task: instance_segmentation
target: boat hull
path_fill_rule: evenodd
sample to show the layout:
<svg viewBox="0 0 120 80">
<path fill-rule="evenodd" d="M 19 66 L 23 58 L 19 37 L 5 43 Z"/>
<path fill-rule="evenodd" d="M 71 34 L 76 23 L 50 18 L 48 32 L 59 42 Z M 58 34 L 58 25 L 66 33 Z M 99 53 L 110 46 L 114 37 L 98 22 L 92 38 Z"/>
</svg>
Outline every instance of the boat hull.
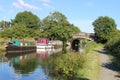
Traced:
<svg viewBox="0 0 120 80">
<path fill-rule="evenodd" d="M 35 52 L 36 50 L 36 46 L 7 46 L 6 49 L 6 53 L 22 53 L 31 52 Z"/>
<path fill-rule="evenodd" d="M 36 48 L 39 49 L 53 49 L 54 47 L 54 46 L 49 44 L 47 45 L 36 45 Z"/>
</svg>

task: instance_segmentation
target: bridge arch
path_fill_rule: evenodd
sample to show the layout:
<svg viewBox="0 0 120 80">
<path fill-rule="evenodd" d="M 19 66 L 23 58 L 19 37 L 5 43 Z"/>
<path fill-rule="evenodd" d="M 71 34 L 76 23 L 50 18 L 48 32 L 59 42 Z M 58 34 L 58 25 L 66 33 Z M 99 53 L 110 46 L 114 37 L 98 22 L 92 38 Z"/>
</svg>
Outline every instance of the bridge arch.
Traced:
<svg viewBox="0 0 120 80">
<path fill-rule="evenodd" d="M 75 39 L 71 41 L 71 48 L 76 51 L 80 50 L 79 49 L 79 43 L 80 43 L 79 39 Z"/>
<path fill-rule="evenodd" d="M 75 38 L 77 39 L 73 39 L 71 42 L 71 48 L 76 51 L 79 51 L 79 49 L 83 49 L 90 40 L 85 38 Z"/>
<path fill-rule="evenodd" d="M 73 38 L 71 41 L 71 48 L 76 51 L 79 51 L 80 48 L 84 48 L 88 41 L 94 41 L 94 34 L 88 33 L 77 33 L 79 34 L 75 34 L 74 33 Z"/>
</svg>

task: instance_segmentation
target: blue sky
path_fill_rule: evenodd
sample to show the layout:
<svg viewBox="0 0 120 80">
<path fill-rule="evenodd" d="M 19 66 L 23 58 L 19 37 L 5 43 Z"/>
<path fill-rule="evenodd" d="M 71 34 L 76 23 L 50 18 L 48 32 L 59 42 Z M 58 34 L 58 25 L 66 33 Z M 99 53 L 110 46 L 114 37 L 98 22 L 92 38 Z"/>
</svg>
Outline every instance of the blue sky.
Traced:
<svg viewBox="0 0 120 80">
<path fill-rule="evenodd" d="M 4 20 L 9 21 L 12 19 L 14 19 L 17 13 L 22 12 L 28 10 L 26 11 L 31 11 L 32 13 L 37 15 L 41 20 L 47 16 L 48 16 L 50 12 L 57 11 L 61 12 L 63 14 L 67 17 L 68 21 L 78 27 L 79 27 L 82 32 L 94 32 L 93 29 L 92 22 L 98 18 L 100 16 L 109 16 L 109 17 L 114 19 L 117 25 L 117 28 L 120 29 L 120 0 L 0 0 L 0 21 Z"/>
</svg>

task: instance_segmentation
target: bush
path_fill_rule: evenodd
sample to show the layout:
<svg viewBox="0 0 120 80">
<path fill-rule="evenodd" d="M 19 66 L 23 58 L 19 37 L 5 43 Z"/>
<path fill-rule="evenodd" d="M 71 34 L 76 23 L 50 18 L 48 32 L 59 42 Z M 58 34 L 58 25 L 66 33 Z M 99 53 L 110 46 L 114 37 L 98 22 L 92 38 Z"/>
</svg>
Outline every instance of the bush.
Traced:
<svg viewBox="0 0 120 80">
<path fill-rule="evenodd" d="M 113 33 L 113 34 L 110 38 L 110 40 L 106 43 L 105 48 L 112 56 L 114 56 L 113 64 L 114 63 L 116 67 L 116 68 L 120 70 L 120 66 L 119 62 L 120 58 L 119 60 L 120 56 L 120 37 L 117 36 L 120 36 L 120 31 L 119 31 L 115 33 Z"/>
<path fill-rule="evenodd" d="M 88 45 L 85 46 L 85 49 L 86 53 L 91 52 L 89 51 L 97 46 L 98 45 L 94 42 L 90 42 L 86 44 Z"/>
<path fill-rule="evenodd" d="M 49 69 L 49 71 L 50 75 L 56 77 L 57 76 L 58 77 L 59 75 L 60 80 L 62 78 L 66 80 L 73 79 L 75 79 L 77 76 L 77 70 L 81 68 L 81 69 L 86 65 L 87 59 L 85 55 L 85 54 L 70 53 L 64 54 L 58 53 L 60 54 L 56 54 L 51 56 L 47 58 L 48 59 L 44 61 L 46 62 L 43 62 L 43 67 L 44 66 L 47 65 L 50 67 L 45 67 Z M 47 60 L 47 63 L 48 64 L 44 64 L 45 63 L 46 63 Z"/>
<path fill-rule="evenodd" d="M 120 37 L 117 36 L 120 36 L 120 32 L 119 31 L 114 33 L 113 33 L 111 37 L 110 36 L 110 40 L 106 43 L 105 48 L 107 50 L 110 52 L 111 52 L 111 54 L 117 57 L 120 57 Z"/>
<path fill-rule="evenodd" d="M 111 51 L 112 55 L 117 56 L 115 57 L 120 57 L 120 41 L 118 41 L 108 47 L 108 50 Z"/>
</svg>

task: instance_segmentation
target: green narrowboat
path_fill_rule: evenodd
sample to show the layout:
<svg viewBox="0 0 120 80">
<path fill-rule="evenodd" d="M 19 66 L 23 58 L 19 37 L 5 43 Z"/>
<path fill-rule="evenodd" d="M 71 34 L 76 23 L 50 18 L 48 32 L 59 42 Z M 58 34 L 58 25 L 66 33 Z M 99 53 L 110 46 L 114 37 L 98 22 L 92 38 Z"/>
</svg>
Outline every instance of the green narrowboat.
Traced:
<svg viewBox="0 0 120 80">
<path fill-rule="evenodd" d="M 16 52 L 20 53 L 23 52 L 21 53 L 28 52 L 35 52 L 36 50 L 35 41 L 33 40 L 11 40 L 11 41 L 7 43 L 6 50 L 7 53 L 18 53 Z"/>
</svg>

